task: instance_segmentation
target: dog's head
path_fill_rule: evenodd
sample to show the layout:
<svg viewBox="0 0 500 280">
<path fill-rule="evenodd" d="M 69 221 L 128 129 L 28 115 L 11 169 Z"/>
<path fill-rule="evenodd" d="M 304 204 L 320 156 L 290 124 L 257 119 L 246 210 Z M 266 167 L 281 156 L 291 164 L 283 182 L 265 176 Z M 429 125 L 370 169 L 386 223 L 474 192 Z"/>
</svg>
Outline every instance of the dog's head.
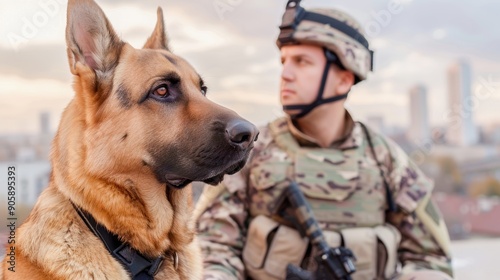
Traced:
<svg viewBox="0 0 500 280">
<path fill-rule="evenodd" d="M 85 157 L 92 159 L 84 162 L 90 165 L 85 167 L 92 173 L 107 176 L 106 172 L 125 174 L 137 173 L 148 170 L 159 182 L 171 187 L 182 188 L 192 181 L 201 181 L 212 184 L 220 183 L 224 174 L 231 174 L 242 168 L 257 136 L 258 132 L 255 126 L 238 116 L 235 112 L 211 102 L 206 96 L 207 88 L 201 77 L 189 63 L 169 50 L 164 25 L 162 10 L 158 7 L 156 27 L 142 49 L 136 49 L 118 37 L 101 9 L 91 0 L 70 0 L 68 6 L 68 24 L 66 30 L 67 50 L 71 72 L 75 75 L 75 99 L 70 106 L 77 106 L 79 111 L 71 116 L 74 125 L 81 127 L 85 153 Z"/>
</svg>

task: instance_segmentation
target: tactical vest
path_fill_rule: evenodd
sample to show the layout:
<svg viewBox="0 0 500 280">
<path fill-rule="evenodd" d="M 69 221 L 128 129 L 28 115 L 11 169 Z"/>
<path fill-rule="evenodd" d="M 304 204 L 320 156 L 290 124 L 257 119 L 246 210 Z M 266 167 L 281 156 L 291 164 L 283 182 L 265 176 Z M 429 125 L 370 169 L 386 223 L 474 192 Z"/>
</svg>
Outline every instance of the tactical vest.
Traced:
<svg viewBox="0 0 500 280">
<path fill-rule="evenodd" d="M 353 279 L 378 279 L 387 278 L 394 274 L 397 261 L 396 252 L 400 237 L 399 233 L 394 227 L 385 224 L 386 194 L 376 162 L 370 154 L 366 141 L 344 149 L 326 149 L 315 147 L 301 147 L 289 131 L 286 119 L 279 119 L 268 125 L 274 141 L 259 153 L 254 155 L 249 165 L 249 210 L 252 217 L 243 254 L 248 275 L 255 279 L 284 279 L 284 268 L 289 262 L 313 270 L 315 265 L 307 262 L 303 257 L 313 254 L 306 238 L 301 237 L 297 231 L 281 221 L 274 213 L 278 199 L 291 180 L 296 181 L 308 200 L 317 220 L 323 228 L 327 242 L 333 247 L 344 245 L 353 251 L 357 259 L 357 272 L 353 275 Z M 352 133 L 357 134 L 362 133 L 360 125 L 356 124 Z"/>
</svg>

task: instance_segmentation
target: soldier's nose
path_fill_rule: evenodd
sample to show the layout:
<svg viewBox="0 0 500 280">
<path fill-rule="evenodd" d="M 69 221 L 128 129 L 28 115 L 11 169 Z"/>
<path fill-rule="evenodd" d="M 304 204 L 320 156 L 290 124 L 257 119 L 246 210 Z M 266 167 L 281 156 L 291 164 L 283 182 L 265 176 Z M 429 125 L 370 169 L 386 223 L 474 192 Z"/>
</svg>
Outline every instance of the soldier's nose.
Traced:
<svg viewBox="0 0 500 280">
<path fill-rule="evenodd" d="M 235 119 L 230 121 L 229 121 L 226 127 L 225 133 L 228 141 L 232 146 L 237 147 L 242 149 L 246 149 L 250 147 L 255 140 L 256 142 L 259 133 L 258 129 L 251 123 L 247 121 L 240 119 Z"/>
</svg>

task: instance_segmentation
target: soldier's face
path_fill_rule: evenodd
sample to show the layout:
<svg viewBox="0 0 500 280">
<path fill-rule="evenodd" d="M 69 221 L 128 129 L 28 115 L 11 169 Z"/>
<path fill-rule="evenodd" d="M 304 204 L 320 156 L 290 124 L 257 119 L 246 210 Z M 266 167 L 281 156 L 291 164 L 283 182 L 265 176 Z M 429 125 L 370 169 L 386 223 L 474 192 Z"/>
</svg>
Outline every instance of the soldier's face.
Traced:
<svg viewBox="0 0 500 280">
<path fill-rule="evenodd" d="M 320 86 L 321 80 L 326 62 L 326 58 L 321 47 L 313 45 L 290 45 L 281 47 L 281 55 L 282 69 L 281 76 L 280 99 L 282 105 L 310 104 L 316 99 Z M 333 67 L 330 67 L 323 95 L 324 99 L 335 95 L 342 94 L 339 91 L 342 81 L 341 76 L 343 71 Z M 292 111 L 286 113 L 298 113 Z"/>
</svg>

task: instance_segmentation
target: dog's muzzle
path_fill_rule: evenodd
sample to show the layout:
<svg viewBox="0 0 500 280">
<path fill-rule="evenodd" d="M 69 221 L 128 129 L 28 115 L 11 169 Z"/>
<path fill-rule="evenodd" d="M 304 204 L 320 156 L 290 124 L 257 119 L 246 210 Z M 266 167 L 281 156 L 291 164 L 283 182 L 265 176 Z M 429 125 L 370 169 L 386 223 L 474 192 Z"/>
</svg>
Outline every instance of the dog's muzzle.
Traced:
<svg viewBox="0 0 500 280">
<path fill-rule="evenodd" d="M 233 174 L 242 169 L 246 162 L 254 143 L 257 139 L 259 132 L 255 126 L 246 120 L 239 118 L 235 118 L 225 122 L 217 121 L 208 127 L 209 134 L 206 133 L 195 136 L 198 131 L 194 130 L 186 133 L 186 138 L 181 141 L 183 146 L 189 147 L 185 150 L 179 149 L 179 145 L 174 145 L 164 150 L 164 153 L 160 154 L 156 157 L 159 163 L 154 169 L 159 181 L 164 182 L 169 186 L 175 188 L 182 188 L 194 181 L 200 181 L 208 184 L 215 185 L 221 182 L 225 174 Z"/>
</svg>

